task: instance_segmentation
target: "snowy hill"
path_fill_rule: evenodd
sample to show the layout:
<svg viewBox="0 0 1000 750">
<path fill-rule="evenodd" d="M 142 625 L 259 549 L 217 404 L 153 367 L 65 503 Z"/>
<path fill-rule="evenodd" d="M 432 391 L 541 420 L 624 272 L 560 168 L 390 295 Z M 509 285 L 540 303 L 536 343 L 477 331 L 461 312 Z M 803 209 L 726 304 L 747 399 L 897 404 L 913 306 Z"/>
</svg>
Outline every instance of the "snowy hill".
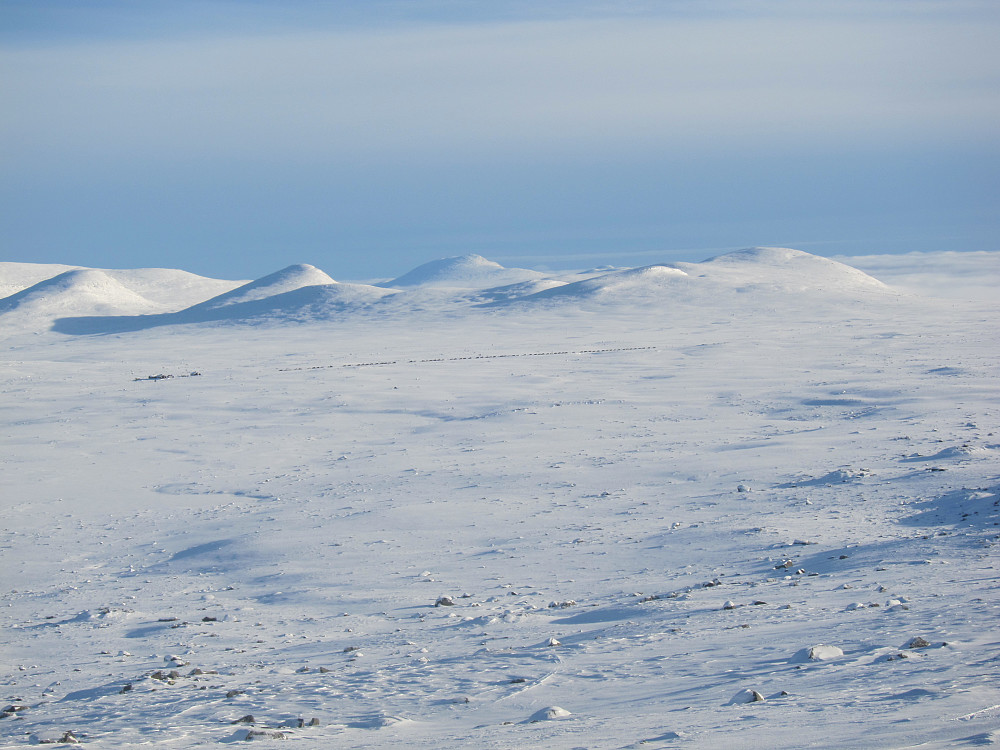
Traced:
<svg viewBox="0 0 1000 750">
<path fill-rule="evenodd" d="M 671 295 L 683 288 L 689 288 L 690 280 L 686 272 L 675 267 L 662 265 L 654 265 L 644 267 L 613 272 L 563 285 L 541 290 L 533 294 L 522 297 L 515 301 L 533 302 L 547 300 L 580 301 L 586 299 L 596 299 L 618 302 L 640 298 L 658 300 L 669 302 L 673 299 Z"/>
<path fill-rule="evenodd" d="M 427 286 L 483 289 L 539 279 L 545 277 L 542 273 L 526 269 L 508 268 L 475 254 L 440 259 L 424 264 L 384 285 L 396 288 Z"/>
<path fill-rule="evenodd" d="M 72 266 L 60 264 L 44 264 L 13 262 L 0 262 L 0 299 L 14 294 L 45 280 L 70 270 L 81 268 L 80 266 Z"/>
<path fill-rule="evenodd" d="M 821 295 L 828 301 L 851 301 L 859 296 L 883 295 L 894 296 L 893 291 L 880 281 L 856 269 L 828 259 L 795 250 L 782 248 L 752 248 L 723 255 L 698 263 L 680 263 L 656 265 L 615 271 L 503 301 L 529 304 L 550 301 L 576 304 L 587 301 L 609 304 L 640 303 L 645 305 L 714 304 L 734 295 L 764 295 L 769 303 L 787 301 L 805 293 Z"/>
<path fill-rule="evenodd" d="M 284 285 L 270 285 L 254 288 L 249 295 L 237 294 L 236 298 L 227 297 L 223 303 L 217 298 L 178 313 L 177 318 L 185 323 L 194 322 L 228 320 L 233 321 L 243 320 L 280 319 L 291 321 L 321 320 L 344 310 L 359 309 L 396 293 L 396 291 L 368 285 L 331 281 L 296 287 L 283 292 L 257 296 L 263 291 L 271 291 Z M 317 279 L 315 274 L 297 278 L 301 281 Z M 246 286 L 236 290 L 239 294 Z"/>
<path fill-rule="evenodd" d="M 146 268 L 144 269 L 104 269 L 103 272 L 129 289 L 146 298 L 163 306 L 165 310 L 173 311 L 186 308 L 232 290 L 246 282 L 208 278 L 177 269 Z"/>
<path fill-rule="evenodd" d="M 888 292 L 888 287 L 880 281 L 857 269 L 839 262 L 797 250 L 785 248 L 758 247 L 724 254 L 696 264 L 678 263 L 677 267 L 687 270 L 690 274 L 699 273 L 716 282 L 727 283 L 745 290 L 754 289 L 780 291 L 820 290 L 825 292 L 852 293 L 876 290 Z"/>
<path fill-rule="evenodd" d="M 757 299 L 764 305 L 782 304 L 805 293 L 829 303 L 848 302 L 861 298 L 898 296 L 892 289 L 855 268 L 800 251 L 780 248 L 755 248 L 727 254 L 699 263 L 673 263 L 626 269 L 548 275 L 524 269 L 508 269 L 474 254 L 428 263 L 386 285 L 341 284 L 313 265 L 296 264 L 248 283 L 210 279 L 168 269 L 109 270 L 79 269 L 75 272 L 79 290 L 72 292 L 50 280 L 10 297 L 0 316 L 28 296 L 35 301 L 28 314 L 21 314 L 19 330 L 51 328 L 62 333 L 111 333 L 170 325 L 224 322 L 246 324 L 316 321 L 360 314 L 397 317 L 415 314 L 447 314 L 473 306 L 536 305 L 540 303 L 619 305 L 642 305 L 647 309 L 713 304 L 721 297 L 741 296 L 742 307 Z M 49 271 L 48 267 L 33 271 L 24 264 L 7 264 L 10 277 L 23 280 Z M 58 293 L 58 297 L 41 303 L 43 296 Z M 92 286 L 89 296 L 81 290 Z"/>
<path fill-rule="evenodd" d="M 0 300 L 0 315 L 17 312 L 26 318 L 52 318 L 69 313 L 97 315 L 130 314 L 140 314 L 160 309 L 159 305 L 132 291 L 102 271 L 91 269 L 73 269 L 46 279 L 10 296 Z"/>
<path fill-rule="evenodd" d="M 334 284 L 335 280 L 319 269 L 309 264 L 296 264 L 246 284 L 199 304 L 198 307 L 212 309 L 240 303 L 253 302 L 308 286 Z"/>
<path fill-rule="evenodd" d="M 358 312 L 386 297 L 393 295 L 397 291 L 361 284 L 331 282 L 295 288 L 289 291 L 258 297 L 256 293 L 281 287 L 281 285 L 267 285 L 251 289 L 245 297 L 241 294 L 232 297 L 228 294 L 174 313 L 168 313 L 125 316 L 78 316 L 61 318 L 53 322 L 53 331 L 71 334 L 89 334 L 134 331 L 172 325 L 191 325 L 203 323 L 223 323 L 251 325 L 314 322 L 333 319 L 351 311 Z M 241 287 L 235 292 L 241 292 L 247 287 Z"/>
</svg>

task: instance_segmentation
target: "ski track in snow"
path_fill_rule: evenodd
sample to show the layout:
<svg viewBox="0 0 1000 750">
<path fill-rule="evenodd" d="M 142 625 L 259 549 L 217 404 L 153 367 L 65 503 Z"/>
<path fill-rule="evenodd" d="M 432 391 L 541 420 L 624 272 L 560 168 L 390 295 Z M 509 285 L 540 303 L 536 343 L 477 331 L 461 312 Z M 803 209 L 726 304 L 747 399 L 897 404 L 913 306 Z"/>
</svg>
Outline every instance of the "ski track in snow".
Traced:
<svg viewBox="0 0 1000 750">
<path fill-rule="evenodd" d="M 704 306 L 694 272 L 618 275 L 533 301 L 480 305 L 498 297 L 450 291 L 444 262 L 407 279 L 433 279 L 432 290 L 406 291 L 311 316 L 161 325 L 74 336 L 51 331 L 19 309 L 3 341 L 0 564 L 4 573 L 0 749 L 75 738 L 87 747 L 212 746 L 250 739 L 265 746 L 545 748 L 970 747 L 1000 743 L 1000 462 L 997 308 L 987 300 L 931 299 L 837 276 L 836 293 L 770 271 L 749 285 L 733 269 L 785 260 L 768 252 L 738 256 Z M 462 281 L 527 277 L 470 255 L 458 262 Z M 186 288 L 225 289 L 234 310 L 247 287 L 185 280 Z M 288 313 L 289 273 L 277 290 Z M 253 311 L 270 309 L 255 293 Z"/>
</svg>

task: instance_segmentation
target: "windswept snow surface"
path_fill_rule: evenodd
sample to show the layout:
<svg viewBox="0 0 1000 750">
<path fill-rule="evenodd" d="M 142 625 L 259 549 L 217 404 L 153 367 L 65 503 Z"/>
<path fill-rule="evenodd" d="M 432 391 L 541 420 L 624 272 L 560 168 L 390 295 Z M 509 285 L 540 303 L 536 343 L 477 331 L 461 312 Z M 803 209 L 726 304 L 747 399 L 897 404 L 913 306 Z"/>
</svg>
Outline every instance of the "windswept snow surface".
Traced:
<svg viewBox="0 0 1000 750">
<path fill-rule="evenodd" d="M 200 747 L 248 740 L 316 748 L 964 747 L 1000 742 L 1000 412 L 998 310 L 993 300 L 931 298 L 885 286 L 846 267 L 792 251 L 757 250 L 700 263 L 603 273 L 574 289 L 531 284 L 480 293 L 310 283 L 214 309 L 216 314 L 100 315 L 73 308 L 77 334 L 38 296 L 35 326 L 9 327 L 10 298 L 3 301 L 1 462 L 3 605 L 0 609 L 0 749 L 75 738 L 88 747 Z M 948 285 L 947 264 L 938 264 L 936 283 Z"/>
</svg>

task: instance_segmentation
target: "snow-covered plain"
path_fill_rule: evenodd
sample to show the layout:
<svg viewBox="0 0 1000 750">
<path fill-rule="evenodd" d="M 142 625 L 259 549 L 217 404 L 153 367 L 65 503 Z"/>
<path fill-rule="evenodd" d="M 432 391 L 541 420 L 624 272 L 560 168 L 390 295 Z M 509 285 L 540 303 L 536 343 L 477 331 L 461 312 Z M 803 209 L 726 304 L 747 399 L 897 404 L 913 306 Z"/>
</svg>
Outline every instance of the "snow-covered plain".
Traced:
<svg viewBox="0 0 1000 750">
<path fill-rule="evenodd" d="M 341 284 L 312 266 L 295 266 L 246 285 L 164 270 L 120 271 L 0 263 L 0 299 L 3 624 L 0 748 L 74 739 L 89 747 L 191 747 L 245 741 L 309 747 L 514 748 L 958 747 L 1000 744 L 1000 413 L 998 307 L 993 296 L 961 292 L 1000 284 L 1000 254 L 974 254 L 952 275 L 948 256 L 904 256 L 887 266 L 908 283 L 897 289 L 846 265 L 788 249 L 753 249 L 702 263 L 552 275 L 502 267 L 475 256 L 434 262 L 384 285 Z"/>
</svg>

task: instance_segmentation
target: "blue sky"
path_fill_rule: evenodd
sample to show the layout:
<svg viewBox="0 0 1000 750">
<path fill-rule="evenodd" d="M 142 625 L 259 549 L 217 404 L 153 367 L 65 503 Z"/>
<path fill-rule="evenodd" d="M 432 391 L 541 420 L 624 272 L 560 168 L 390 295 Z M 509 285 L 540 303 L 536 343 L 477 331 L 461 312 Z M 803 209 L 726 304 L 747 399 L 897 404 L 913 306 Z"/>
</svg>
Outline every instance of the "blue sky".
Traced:
<svg viewBox="0 0 1000 750">
<path fill-rule="evenodd" d="M 825 255 L 942 250 L 999 250 L 1000 6 L 994 2 L 888 0 L 791 2 L 652 2 L 218 1 L 0 0 L 0 259 L 107 267 L 173 266 L 215 277 L 255 278 L 294 262 L 310 262 L 341 279 L 392 277 L 428 260 L 472 251 L 509 265 L 557 268 L 696 260 L 745 245 L 785 245 Z"/>
</svg>

